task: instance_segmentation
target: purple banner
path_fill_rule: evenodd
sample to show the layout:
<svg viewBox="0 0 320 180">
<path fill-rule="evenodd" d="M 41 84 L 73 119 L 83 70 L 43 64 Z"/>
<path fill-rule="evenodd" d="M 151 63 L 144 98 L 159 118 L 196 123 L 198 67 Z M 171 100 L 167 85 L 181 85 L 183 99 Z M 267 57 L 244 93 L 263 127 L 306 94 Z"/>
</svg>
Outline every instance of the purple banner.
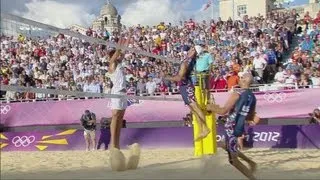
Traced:
<svg viewBox="0 0 320 180">
<path fill-rule="evenodd" d="M 70 130 L 52 131 L 24 132 L 5 132 L 0 134 L 1 151 L 38 151 L 85 150 L 85 144 L 83 136 L 83 130 L 68 129 Z M 316 125 L 310 125 L 302 126 L 290 125 L 288 126 L 257 126 L 247 128 L 247 135 L 244 143 L 246 147 L 263 148 L 305 148 L 320 149 L 320 126 Z M 154 128 L 132 129 L 123 129 L 121 139 L 121 146 L 124 147 L 133 143 L 139 143 L 143 148 L 193 147 L 193 135 L 192 128 L 182 127 L 180 128 Z M 98 130 L 96 133 L 98 148 L 105 149 L 110 140 L 110 134 L 108 130 Z M 223 128 L 220 126 L 218 129 L 217 141 L 222 141 L 224 138 Z"/>
<path fill-rule="evenodd" d="M 99 99 L 97 100 L 74 100 L 56 101 L 21 103 L 1 104 L 1 113 L 0 120 L 2 124 L 8 127 L 26 126 L 33 125 L 50 125 L 73 124 L 78 124 L 81 116 L 84 111 L 88 109 L 96 113 L 98 120 L 102 117 L 111 117 L 110 102 L 108 99 Z M 320 106 L 319 100 L 320 98 L 320 89 L 305 89 L 301 90 L 294 90 L 255 93 L 258 100 L 257 109 L 258 114 L 262 118 L 300 117 L 307 117 L 310 112 L 315 108 Z M 180 121 L 189 111 L 187 107 L 185 107 L 183 102 L 149 101 L 128 101 L 129 105 L 124 118 L 129 122 L 165 121 Z M 223 105 L 229 97 L 230 93 L 214 93 L 216 103 Z"/>
</svg>

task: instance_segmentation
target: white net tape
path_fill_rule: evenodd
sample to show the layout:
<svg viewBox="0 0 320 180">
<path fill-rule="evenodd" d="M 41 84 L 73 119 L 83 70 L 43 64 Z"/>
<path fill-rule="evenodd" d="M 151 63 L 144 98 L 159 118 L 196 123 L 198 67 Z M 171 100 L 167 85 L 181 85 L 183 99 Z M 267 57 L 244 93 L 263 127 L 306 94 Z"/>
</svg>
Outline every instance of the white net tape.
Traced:
<svg viewBox="0 0 320 180">
<path fill-rule="evenodd" d="M 76 91 L 56 90 L 50 89 L 36 88 L 32 88 L 19 86 L 15 86 L 1 85 L 0 90 L 4 91 L 23 92 L 36 93 L 43 94 L 58 95 L 62 95 L 76 97 L 86 97 L 107 98 L 118 98 L 129 99 L 142 100 L 163 101 L 182 101 L 182 99 L 180 98 L 173 98 L 169 96 L 157 96 L 151 97 L 153 96 L 147 97 L 142 96 L 124 95 L 110 94 L 96 93 L 84 92 Z"/>
</svg>

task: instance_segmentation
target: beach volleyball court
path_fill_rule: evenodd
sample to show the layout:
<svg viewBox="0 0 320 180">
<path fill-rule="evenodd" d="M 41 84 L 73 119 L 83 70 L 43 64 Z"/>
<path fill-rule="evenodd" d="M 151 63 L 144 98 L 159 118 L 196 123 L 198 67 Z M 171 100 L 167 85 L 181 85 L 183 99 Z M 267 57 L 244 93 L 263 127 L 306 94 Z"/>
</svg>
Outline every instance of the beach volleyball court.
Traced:
<svg viewBox="0 0 320 180">
<path fill-rule="evenodd" d="M 109 151 L 89 151 L 91 152 L 77 151 L 25 152 L 1 152 L 1 179 L 247 179 L 227 162 L 227 154 L 220 148 L 216 157 L 197 159 L 193 158 L 193 148 L 175 148 L 173 149 L 142 149 L 140 163 L 138 169 L 121 172 L 111 171 L 109 163 Z M 320 150 L 299 150 L 251 149 L 244 152 L 257 163 L 258 167 L 257 175 L 258 179 L 319 179 L 320 175 Z M 125 155 L 128 156 L 128 150 L 124 150 Z"/>
</svg>

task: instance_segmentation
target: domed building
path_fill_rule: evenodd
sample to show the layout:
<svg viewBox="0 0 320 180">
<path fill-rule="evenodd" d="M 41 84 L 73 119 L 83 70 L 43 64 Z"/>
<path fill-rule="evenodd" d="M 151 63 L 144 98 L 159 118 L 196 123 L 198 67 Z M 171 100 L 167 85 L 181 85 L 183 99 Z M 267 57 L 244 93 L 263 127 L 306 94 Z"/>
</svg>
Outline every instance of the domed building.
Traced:
<svg viewBox="0 0 320 180">
<path fill-rule="evenodd" d="M 92 29 L 95 30 L 107 30 L 110 32 L 117 31 L 120 29 L 121 25 L 121 16 L 119 15 L 117 10 L 115 6 L 111 4 L 109 0 L 108 0 L 105 5 L 101 8 L 99 17 L 93 22 Z"/>
</svg>

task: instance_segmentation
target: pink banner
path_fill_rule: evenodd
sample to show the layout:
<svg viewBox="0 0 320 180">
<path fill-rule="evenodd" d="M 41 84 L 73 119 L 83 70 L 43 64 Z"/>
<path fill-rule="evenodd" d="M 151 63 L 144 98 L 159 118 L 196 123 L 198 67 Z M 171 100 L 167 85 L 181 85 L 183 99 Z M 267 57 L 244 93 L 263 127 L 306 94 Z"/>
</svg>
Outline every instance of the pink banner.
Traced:
<svg viewBox="0 0 320 180">
<path fill-rule="evenodd" d="M 49 125 L 72 124 L 78 124 L 81 116 L 84 111 L 88 109 L 96 113 L 98 120 L 102 117 L 110 117 L 111 113 L 108 99 L 100 99 L 96 100 L 76 100 L 54 101 L 40 102 L 18 103 L 1 104 L 1 115 L 0 117 L 1 123 L 8 127 L 26 126 L 33 125 Z M 258 99 L 257 111 L 261 118 L 297 117 L 306 117 L 315 108 L 320 106 L 320 89 L 305 89 L 301 90 L 276 91 L 270 92 L 262 92 L 256 93 L 257 101 Z M 130 105 L 126 112 L 125 119 L 129 122 L 163 121 L 180 121 L 189 111 L 187 107 L 181 102 L 151 101 L 141 101 L 137 102 L 129 101 Z M 229 93 L 214 93 L 216 103 L 223 105 L 229 97 Z"/>
</svg>

